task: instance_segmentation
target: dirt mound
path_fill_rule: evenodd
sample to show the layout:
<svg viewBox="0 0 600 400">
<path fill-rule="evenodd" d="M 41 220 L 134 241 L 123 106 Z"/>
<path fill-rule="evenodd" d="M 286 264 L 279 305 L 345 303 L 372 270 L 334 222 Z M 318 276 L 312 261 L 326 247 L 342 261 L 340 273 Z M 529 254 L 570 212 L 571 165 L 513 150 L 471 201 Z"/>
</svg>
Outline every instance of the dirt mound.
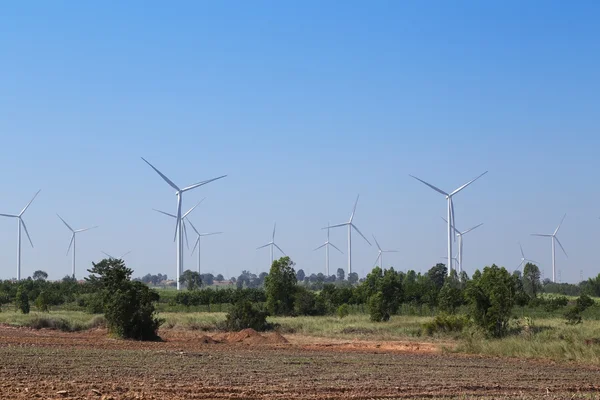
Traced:
<svg viewBox="0 0 600 400">
<path fill-rule="evenodd" d="M 214 344 L 221 343 L 209 336 L 203 335 L 197 340 L 201 343 L 206 344 Z"/>
<path fill-rule="evenodd" d="M 248 328 L 237 332 L 230 333 L 225 336 L 224 340 L 229 343 L 241 343 L 241 342 L 254 344 L 261 343 L 266 343 L 266 338 L 260 335 L 258 332 L 251 328 Z"/>
<path fill-rule="evenodd" d="M 266 336 L 266 342 L 272 344 L 282 344 L 289 343 L 287 339 L 278 332 L 274 332 Z"/>
</svg>

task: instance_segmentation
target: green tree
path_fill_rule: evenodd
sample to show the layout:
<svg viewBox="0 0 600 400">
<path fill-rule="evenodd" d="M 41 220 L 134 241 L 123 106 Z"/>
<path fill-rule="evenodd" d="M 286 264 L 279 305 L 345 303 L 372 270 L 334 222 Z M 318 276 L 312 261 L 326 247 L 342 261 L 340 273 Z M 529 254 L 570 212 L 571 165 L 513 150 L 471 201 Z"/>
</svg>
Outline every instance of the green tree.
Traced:
<svg viewBox="0 0 600 400">
<path fill-rule="evenodd" d="M 23 286 L 24 285 L 19 285 L 19 286 L 16 293 L 15 301 L 15 305 L 16 309 L 20 310 L 23 314 L 28 314 L 30 311 L 29 298 L 27 292 Z"/>
<path fill-rule="evenodd" d="M 296 289 L 297 278 L 293 266 L 294 264 L 288 256 L 273 261 L 269 274 L 265 279 L 265 289 L 267 300 L 267 309 L 271 315 L 292 315 L 294 308 L 294 300 Z"/>
<path fill-rule="evenodd" d="M 451 314 L 455 313 L 457 308 L 461 306 L 464 301 L 463 292 L 461 289 L 461 282 L 458 277 L 455 270 L 453 270 L 450 276 L 445 281 L 438 295 L 438 304 L 441 311 Z"/>
<path fill-rule="evenodd" d="M 40 270 L 38 270 L 34 272 L 32 276 L 34 280 L 43 281 L 44 281 L 48 278 L 48 274 L 44 271 Z"/>
<path fill-rule="evenodd" d="M 523 272 L 523 286 L 524 290 L 530 297 L 535 298 L 537 297 L 538 293 L 540 293 L 542 286 L 540 279 L 541 275 L 539 268 L 534 264 L 528 262 L 525 266 Z"/>
<path fill-rule="evenodd" d="M 348 274 L 347 280 L 349 284 L 354 285 L 357 283 L 358 283 L 359 279 L 358 275 L 356 272 L 352 272 Z"/>
<path fill-rule="evenodd" d="M 38 310 L 42 312 L 49 312 L 50 298 L 50 297 L 47 291 L 43 290 L 42 290 L 35 300 L 35 305 Z"/>
<path fill-rule="evenodd" d="M 225 327 L 230 331 L 238 331 L 244 329 L 251 328 L 257 331 L 263 331 L 271 329 L 271 325 L 268 324 L 266 320 L 268 313 L 254 307 L 252 303 L 248 300 L 240 300 L 234 304 L 230 312 L 226 316 Z"/>
<path fill-rule="evenodd" d="M 337 270 L 337 274 L 336 276 L 338 281 L 343 281 L 345 278 L 345 272 L 343 268 L 338 268 Z"/>
<path fill-rule="evenodd" d="M 191 270 L 186 270 L 180 277 L 180 283 L 186 285 L 187 290 L 192 291 L 200 288 L 202 284 L 202 279 L 199 273 Z"/>
<path fill-rule="evenodd" d="M 302 270 L 304 269 L 299 269 L 296 274 L 297 282 L 303 282 L 305 277 L 306 276 L 304 271 Z"/>
<path fill-rule="evenodd" d="M 439 292 L 443 286 L 445 281 L 448 274 L 448 270 L 445 264 L 441 263 L 438 263 L 428 271 L 427 275 Z"/>
<path fill-rule="evenodd" d="M 505 268 L 493 265 L 490 267 L 485 267 L 481 276 L 474 274 L 474 277 L 466 289 L 465 295 L 471 307 L 469 314 L 478 326 L 484 329 L 489 334 L 494 337 L 501 337 L 507 332 L 509 319 L 515 300 L 514 280 Z"/>
<path fill-rule="evenodd" d="M 159 294 L 140 281 L 131 281 L 132 270 L 126 267 L 123 260 L 105 259 L 98 263 L 93 263 L 93 267 L 87 271 L 91 274 L 86 280 L 94 289 L 102 295 L 104 312 L 110 334 L 120 337 L 139 340 L 158 340 L 158 328 L 164 321 L 156 316 L 155 304 L 159 299 Z"/>
<path fill-rule="evenodd" d="M 386 309 L 384 296 L 381 292 L 377 292 L 368 299 L 368 305 L 370 320 L 374 322 L 385 322 L 389 320 L 390 316 Z"/>
</svg>

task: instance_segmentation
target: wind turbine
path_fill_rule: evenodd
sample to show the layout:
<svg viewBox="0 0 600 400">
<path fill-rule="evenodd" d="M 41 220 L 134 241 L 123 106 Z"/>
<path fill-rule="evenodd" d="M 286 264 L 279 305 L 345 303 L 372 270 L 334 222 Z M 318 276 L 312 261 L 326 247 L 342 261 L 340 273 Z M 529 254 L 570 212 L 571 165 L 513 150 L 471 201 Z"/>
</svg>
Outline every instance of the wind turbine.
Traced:
<svg viewBox="0 0 600 400">
<path fill-rule="evenodd" d="M 187 233 L 187 229 L 185 221 L 190 213 L 200 204 L 206 199 L 203 198 L 195 205 L 190 209 L 181 217 L 182 221 L 179 232 L 180 237 L 185 236 L 186 244 L 189 250 L 189 245 Z M 177 216 L 157 209 L 152 210 L 176 219 L 177 219 Z M 180 290 L 179 275 L 183 274 L 183 270 L 178 269 L 177 274 L 177 290 Z M 178 261 L 182 263 L 178 264 L 178 268 L 183 268 L 183 254 L 181 254 L 181 258 L 178 257 Z M 181 240 L 181 247 L 183 244 L 183 240 Z M 179 242 L 178 245 L 178 251 L 183 249 L 179 249 Z"/>
<path fill-rule="evenodd" d="M 145 162 L 169 184 L 172 188 L 176 190 L 177 202 L 176 224 L 174 241 L 177 241 L 177 253 L 176 257 L 177 269 L 177 290 L 180 290 L 179 276 L 183 271 L 183 242 L 182 233 L 183 233 L 181 212 L 182 204 L 182 196 L 184 192 L 188 191 L 225 177 L 228 175 L 226 175 L 200 182 L 184 188 L 180 188 L 150 163 L 142 157 L 142 160 Z"/>
<path fill-rule="evenodd" d="M 103 251 L 100 252 L 107 256 L 111 259 L 119 260 L 123 260 L 123 258 L 127 255 L 131 253 L 131 251 L 127 251 L 127 252 L 118 257 L 115 257 Z"/>
<path fill-rule="evenodd" d="M 6 214 L 0 214 L 0 216 L 12 218 L 16 218 L 18 226 L 17 239 L 17 280 L 21 280 L 21 227 L 23 227 L 27 236 L 32 247 L 34 247 L 25 223 L 22 217 L 25 212 L 37 196 L 41 190 L 40 188 L 33 197 L 31 201 L 26 205 L 18 215 Z"/>
<path fill-rule="evenodd" d="M 220 234 L 224 233 L 222 232 L 200 233 L 188 218 L 187 220 L 190 225 L 197 235 L 197 239 L 191 254 L 193 254 L 196 248 L 198 248 L 198 253 L 197 266 L 198 274 L 202 273 L 201 272 L 201 237 Z"/>
<path fill-rule="evenodd" d="M 95 226 L 88 228 L 83 229 L 75 230 L 61 217 L 57 213 L 57 215 L 65 225 L 72 233 L 71 240 L 66 254 L 69 255 L 68 254 L 72 246 L 73 247 L 72 266 L 72 277 L 75 278 L 76 255 L 76 243 L 75 238 L 77 233 L 79 233 L 92 229 L 96 228 L 99 226 Z"/>
<path fill-rule="evenodd" d="M 395 252 L 399 252 L 396 250 L 382 250 L 375 236 L 373 235 L 372 235 L 377 247 L 378 247 L 378 255 L 373 266 L 374 268 L 377 264 L 379 260 L 380 268 L 382 269 L 384 268 L 383 263 L 383 253 Z"/>
<path fill-rule="evenodd" d="M 521 261 L 517 268 L 518 269 L 519 269 L 527 263 L 539 264 L 536 261 L 528 259 L 525 257 L 523 249 L 520 242 L 519 241 L 519 245 L 522 257 L 521 256 Z"/>
<path fill-rule="evenodd" d="M 348 276 L 352 271 L 352 259 L 351 246 L 352 242 L 351 237 L 352 229 L 355 229 L 357 233 L 359 233 L 367 243 L 371 246 L 371 244 L 368 240 L 353 223 L 353 220 L 359 198 L 358 194 L 354 206 L 352 213 L 348 222 L 326 227 L 321 229 L 327 229 L 340 227 L 347 226 L 348 228 Z"/>
<path fill-rule="evenodd" d="M 271 264 L 272 266 L 274 259 L 274 247 L 276 247 L 285 257 L 285 253 L 275 242 L 276 223 L 275 222 L 272 237 L 272 241 L 264 245 L 257 248 L 257 250 L 265 247 L 270 246 Z"/>
<path fill-rule="evenodd" d="M 551 238 L 552 244 L 552 281 L 556 283 L 556 275 L 555 254 L 555 240 L 559 244 L 564 254 L 568 257 L 567 253 L 562 245 L 556 235 L 560 228 L 563 222 L 566 217 L 566 213 L 562 219 L 560 223 L 556 229 L 553 234 L 532 234 L 532 236 L 549 237 Z"/>
<path fill-rule="evenodd" d="M 452 267 L 452 260 L 455 260 L 452 256 L 452 230 L 455 228 L 451 227 L 455 224 L 454 213 L 454 208 L 453 204 L 452 197 L 461 191 L 481 177 L 489 171 L 485 171 L 485 172 L 449 193 L 446 192 L 412 175 L 408 175 L 421 182 L 446 197 L 448 203 L 447 210 L 448 232 L 448 257 L 447 255 L 449 265 L 448 274 L 450 274 Z"/>
<path fill-rule="evenodd" d="M 458 273 L 462 272 L 463 260 L 463 236 L 466 234 L 483 225 L 483 223 L 481 223 L 467 230 L 462 232 L 457 229 L 455 225 L 452 226 L 458 238 L 458 245 L 459 247 L 458 252 L 458 256 L 457 260 L 455 257 L 454 261 L 457 261 L 458 269 Z M 447 223 L 446 219 L 442 217 L 443 220 Z"/>
<path fill-rule="evenodd" d="M 338 248 L 330 242 L 330 231 L 329 224 L 328 222 L 327 233 L 327 239 L 325 243 L 313 250 L 315 251 L 325 247 L 326 251 L 326 276 L 329 276 L 329 246 L 331 246 L 337 250 L 342 254 L 344 253 Z"/>
</svg>

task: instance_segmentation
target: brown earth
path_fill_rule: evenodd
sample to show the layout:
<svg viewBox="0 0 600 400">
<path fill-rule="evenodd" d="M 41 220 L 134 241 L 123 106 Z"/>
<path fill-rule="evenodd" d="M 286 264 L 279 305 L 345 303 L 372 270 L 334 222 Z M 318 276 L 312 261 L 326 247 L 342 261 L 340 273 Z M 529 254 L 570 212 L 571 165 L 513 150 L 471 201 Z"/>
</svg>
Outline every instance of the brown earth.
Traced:
<svg viewBox="0 0 600 400">
<path fill-rule="evenodd" d="M 313 399 L 472 398 L 551 399 L 600 398 L 600 367 L 592 366 L 450 354 L 442 353 L 433 343 L 351 341 L 291 335 L 284 337 L 277 333 L 260 334 L 252 330 L 245 330 L 237 333 L 208 335 L 197 332 L 169 330 L 161 331 L 164 342 L 141 343 L 108 338 L 105 330 L 71 333 L 0 326 L 0 399 Z"/>
</svg>

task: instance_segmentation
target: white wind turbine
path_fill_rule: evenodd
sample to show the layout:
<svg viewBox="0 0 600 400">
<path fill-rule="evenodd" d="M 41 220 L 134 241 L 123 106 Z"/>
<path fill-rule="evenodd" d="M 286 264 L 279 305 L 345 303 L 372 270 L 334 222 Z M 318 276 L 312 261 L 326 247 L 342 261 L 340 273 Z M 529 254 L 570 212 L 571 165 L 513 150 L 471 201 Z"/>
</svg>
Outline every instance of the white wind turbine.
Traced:
<svg viewBox="0 0 600 400">
<path fill-rule="evenodd" d="M 176 224 L 174 241 L 177 241 L 177 253 L 176 257 L 177 269 L 177 290 L 180 290 L 179 276 L 183 271 L 183 230 L 184 228 L 182 222 L 181 210 L 182 206 L 182 196 L 184 192 L 191 190 L 227 176 L 225 175 L 215 178 L 200 182 L 184 188 L 180 188 L 150 163 L 142 157 L 142 160 L 145 162 L 167 182 L 172 188 L 176 190 L 177 202 Z"/>
<path fill-rule="evenodd" d="M 556 283 L 556 275 L 555 254 L 555 240 L 559 244 L 564 254 L 568 257 L 567 253 L 562 245 L 556 235 L 560 228 L 563 222 L 566 217 L 566 213 L 562 219 L 560 223 L 556 229 L 553 234 L 532 234 L 532 236 L 550 237 L 552 242 L 552 281 Z"/>
<path fill-rule="evenodd" d="M 521 253 L 521 259 L 520 263 L 517 268 L 518 269 L 525 266 L 526 263 L 532 263 L 537 265 L 538 264 L 536 261 L 528 259 L 525 257 L 523 249 L 520 242 L 519 241 L 519 245 Z"/>
<path fill-rule="evenodd" d="M 204 198 L 200 200 L 200 201 L 181 216 L 182 223 L 180 225 L 180 230 L 179 234 L 183 237 L 184 235 L 185 239 L 187 248 L 189 249 L 189 245 L 187 233 L 187 229 L 185 221 L 190 213 L 200 204 L 206 199 Z M 177 216 L 157 209 L 152 210 L 165 215 L 177 219 Z M 177 290 L 180 290 L 179 277 L 184 271 L 178 269 L 177 274 Z M 183 268 L 183 254 L 181 254 L 181 264 L 179 264 L 179 267 Z M 181 242 L 183 243 L 183 239 Z M 178 245 L 179 247 L 179 242 Z"/>
<path fill-rule="evenodd" d="M 115 257 L 103 251 L 100 252 L 102 253 L 111 259 L 118 260 L 123 260 L 125 256 L 131 253 L 131 251 L 127 251 L 127 252 L 118 257 Z"/>
<path fill-rule="evenodd" d="M 66 254 L 69 255 L 68 254 L 72 246 L 73 247 L 72 264 L 72 278 L 75 278 L 76 256 L 76 243 L 75 238 L 77 233 L 79 233 L 92 229 L 96 228 L 99 226 L 95 226 L 88 228 L 83 229 L 75 230 L 61 217 L 57 213 L 57 215 L 65 225 L 72 233 L 71 240 Z"/>
<path fill-rule="evenodd" d="M 352 251 L 351 253 L 352 245 L 351 235 L 352 233 L 352 229 L 355 229 L 357 233 L 359 233 L 367 243 L 371 246 L 371 244 L 368 240 L 353 223 L 353 220 L 359 198 L 358 194 L 352 213 L 348 222 L 326 227 L 321 229 L 326 229 L 347 226 L 348 228 L 348 276 L 352 271 Z"/>
<path fill-rule="evenodd" d="M 458 273 L 462 272 L 463 262 L 463 236 L 466 234 L 483 225 L 483 223 L 481 223 L 467 230 L 462 232 L 457 229 L 455 225 L 452 226 L 458 238 L 458 257 L 453 260 L 457 262 L 458 268 Z M 443 220 L 447 223 L 446 219 L 442 217 Z"/>
<path fill-rule="evenodd" d="M 453 191 L 448 193 L 412 175 L 408 175 L 426 185 L 432 189 L 445 196 L 447 200 L 448 241 L 448 257 L 449 263 L 448 274 L 450 274 L 452 267 L 452 261 L 450 261 L 455 259 L 452 255 L 452 236 L 453 226 L 455 223 L 454 212 L 454 208 L 453 204 L 452 197 L 458 193 L 488 172 L 489 171 L 485 171 L 485 172 L 468 182 Z"/>
<path fill-rule="evenodd" d="M 21 280 L 21 226 L 24 230 L 33 249 L 33 244 L 29 234 L 25 223 L 22 217 L 25 212 L 37 196 L 41 190 L 40 188 L 33 197 L 31 201 L 26 205 L 18 215 L 6 214 L 0 214 L 0 216 L 12 218 L 16 218 L 18 226 L 17 239 L 17 280 Z"/>
<path fill-rule="evenodd" d="M 397 251 L 399 250 L 382 250 L 375 236 L 373 235 L 372 235 L 377 247 L 378 247 L 378 255 L 373 266 L 374 268 L 377 264 L 379 260 L 379 265 L 381 269 L 384 269 L 383 260 L 383 253 L 399 252 Z"/>
<path fill-rule="evenodd" d="M 276 223 L 275 222 L 272 237 L 272 241 L 268 243 L 257 248 L 257 250 L 263 248 L 270 246 L 271 264 L 272 266 L 274 259 L 274 248 L 276 247 L 285 257 L 285 253 L 275 242 Z"/>
<path fill-rule="evenodd" d="M 195 227 L 192 222 L 188 218 L 187 220 L 190 225 L 197 235 L 197 239 L 191 254 L 193 254 L 197 247 L 198 248 L 197 263 L 197 271 L 199 275 L 201 272 L 201 238 L 205 236 L 208 236 L 222 234 L 223 232 L 200 233 Z"/>
<path fill-rule="evenodd" d="M 331 246 L 337 250 L 342 254 L 344 253 L 338 248 L 330 242 L 330 229 L 329 224 L 328 222 L 327 233 L 327 239 L 325 243 L 313 250 L 315 251 L 325 247 L 326 253 L 326 264 L 325 268 L 326 272 L 326 276 L 329 276 L 329 246 Z"/>
</svg>

